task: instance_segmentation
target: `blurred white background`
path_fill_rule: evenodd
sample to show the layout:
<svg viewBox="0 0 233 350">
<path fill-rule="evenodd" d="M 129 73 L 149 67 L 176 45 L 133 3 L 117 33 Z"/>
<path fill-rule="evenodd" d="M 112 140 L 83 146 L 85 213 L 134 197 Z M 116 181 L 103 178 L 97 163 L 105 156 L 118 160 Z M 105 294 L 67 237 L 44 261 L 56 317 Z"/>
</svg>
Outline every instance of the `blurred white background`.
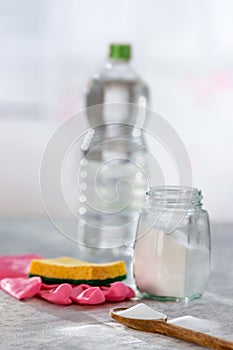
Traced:
<svg viewBox="0 0 233 350">
<path fill-rule="evenodd" d="M 39 170 L 42 153 L 53 131 L 61 122 L 84 107 L 83 98 L 83 89 L 90 76 L 101 68 L 106 58 L 109 42 L 130 42 L 133 46 L 133 65 L 150 87 L 152 108 L 166 119 L 176 130 L 185 144 L 191 160 L 193 169 L 193 184 L 203 190 L 205 207 L 209 210 L 213 222 L 232 222 L 231 201 L 233 197 L 233 163 L 231 159 L 233 146 L 232 132 L 233 128 L 233 2 L 229 0 L 107 0 L 0 0 L 0 43 L 1 47 L 0 66 L 0 217 L 38 217 L 46 215 L 41 200 L 39 188 Z"/>
</svg>

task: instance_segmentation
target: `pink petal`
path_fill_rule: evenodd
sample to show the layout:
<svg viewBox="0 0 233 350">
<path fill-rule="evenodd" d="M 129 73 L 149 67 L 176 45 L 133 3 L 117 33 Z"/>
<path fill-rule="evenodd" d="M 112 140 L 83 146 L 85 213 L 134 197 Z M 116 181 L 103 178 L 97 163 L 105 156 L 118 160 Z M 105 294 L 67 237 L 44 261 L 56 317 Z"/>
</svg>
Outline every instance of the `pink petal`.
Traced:
<svg viewBox="0 0 233 350">
<path fill-rule="evenodd" d="M 37 295 L 46 300 L 55 304 L 62 305 L 69 305 L 73 302 L 72 301 L 70 297 L 72 292 L 72 287 L 70 284 L 66 283 L 64 283 L 53 289 L 47 290 L 42 290 L 37 293 Z"/>
<path fill-rule="evenodd" d="M 126 297 L 127 299 L 131 299 L 131 298 L 135 297 L 135 292 L 131 287 L 127 286 L 128 290 L 128 293 Z"/>
<path fill-rule="evenodd" d="M 72 288 L 71 299 L 75 301 L 76 301 L 77 297 L 85 290 L 89 288 L 90 288 L 90 286 L 86 284 L 81 284 Z"/>
<path fill-rule="evenodd" d="M 28 279 L 28 278 L 19 277 L 17 278 L 5 278 L 0 281 L 0 287 L 6 292 L 12 296 L 18 299 L 21 299 L 33 297 L 34 295 L 38 293 L 41 287 L 41 278 L 39 277 L 33 277 Z"/>
<path fill-rule="evenodd" d="M 7 277 L 27 277 L 28 275 L 30 264 L 32 259 L 39 259 L 44 258 L 40 255 L 36 254 L 23 254 L 25 255 L 0 256 L 0 279 Z"/>
<path fill-rule="evenodd" d="M 129 293 L 129 289 L 128 288 L 124 283 L 120 282 L 113 282 L 107 292 L 105 292 L 105 296 L 106 300 L 111 301 L 122 301 L 126 298 Z"/>
<path fill-rule="evenodd" d="M 100 286 L 101 290 L 103 292 L 104 296 L 108 291 L 110 287 L 104 286 Z"/>
<path fill-rule="evenodd" d="M 53 289 L 59 286 L 59 284 L 46 284 L 42 282 L 41 289 L 44 290 Z"/>
<path fill-rule="evenodd" d="M 85 290 L 75 298 L 73 298 L 74 301 L 79 304 L 85 304 L 94 305 L 103 303 L 105 300 L 105 299 L 104 295 L 99 287 L 89 287 L 89 288 Z"/>
</svg>

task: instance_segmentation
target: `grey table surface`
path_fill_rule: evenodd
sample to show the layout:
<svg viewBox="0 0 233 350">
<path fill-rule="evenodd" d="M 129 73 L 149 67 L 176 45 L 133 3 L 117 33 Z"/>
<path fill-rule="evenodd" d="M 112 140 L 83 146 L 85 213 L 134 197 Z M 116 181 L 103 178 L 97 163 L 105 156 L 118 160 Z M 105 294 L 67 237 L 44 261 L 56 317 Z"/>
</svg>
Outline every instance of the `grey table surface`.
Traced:
<svg viewBox="0 0 233 350">
<path fill-rule="evenodd" d="M 159 335 L 132 330 L 117 323 L 109 317 L 109 310 L 114 307 L 129 307 L 143 301 L 135 300 L 119 303 L 108 303 L 98 306 L 81 306 L 77 305 L 65 306 L 57 306 L 36 298 L 23 301 L 19 301 L 0 291 L 1 320 L 0 341 L 0 349 L 87 349 L 166 349 L 197 349 L 201 347 Z M 207 291 L 202 298 L 187 303 L 181 302 L 159 302 L 152 300 L 143 300 L 148 305 L 166 314 L 171 318 L 185 315 L 214 320 L 214 326 L 210 329 L 211 334 L 233 341 L 233 226 L 227 225 L 212 225 L 212 271 Z M 46 220 L 0 220 L 1 243 L 0 248 L 0 254 L 18 254 L 30 252 L 39 253 L 45 256 L 50 257 L 65 255 L 76 256 L 76 244 L 64 237 Z"/>
</svg>

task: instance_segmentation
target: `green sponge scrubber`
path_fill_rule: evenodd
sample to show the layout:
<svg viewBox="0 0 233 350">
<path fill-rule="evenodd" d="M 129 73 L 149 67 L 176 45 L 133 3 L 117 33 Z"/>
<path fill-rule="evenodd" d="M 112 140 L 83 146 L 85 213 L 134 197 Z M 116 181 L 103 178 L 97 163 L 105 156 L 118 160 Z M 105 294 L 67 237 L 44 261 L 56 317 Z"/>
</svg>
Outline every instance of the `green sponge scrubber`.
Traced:
<svg viewBox="0 0 233 350">
<path fill-rule="evenodd" d="M 126 267 L 124 261 L 119 261 L 108 263 L 101 264 L 97 264 L 86 262 L 79 260 L 67 257 L 59 257 L 61 258 L 49 259 L 44 259 L 32 260 L 31 263 L 29 273 L 29 277 L 36 276 L 40 276 L 43 282 L 49 284 L 69 283 L 74 284 L 80 284 L 85 283 L 94 286 L 106 286 L 113 282 L 120 281 L 126 278 Z"/>
</svg>

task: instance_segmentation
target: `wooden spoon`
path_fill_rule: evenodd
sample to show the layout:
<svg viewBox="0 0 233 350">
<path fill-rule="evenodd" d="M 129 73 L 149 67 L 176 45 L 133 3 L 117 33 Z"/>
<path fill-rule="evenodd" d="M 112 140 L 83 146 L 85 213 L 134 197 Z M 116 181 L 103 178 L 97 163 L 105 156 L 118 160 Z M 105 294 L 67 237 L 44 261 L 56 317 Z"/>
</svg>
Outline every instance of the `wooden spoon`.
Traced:
<svg viewBox="0 0 233 350">
<path fill-rule="evenodd" d="M 117 314 L 120 311 L 126 310 L 128 308 L 115 308 L 110 310 L 110 315 L 114 320 L 127 326 L 134 329 L 146 332 L 156 333 L 183 340 L 187 342 L 195 343 L 195 344 L 209 348 L 215 349 L 226 350 L 233 350 L 233 342 L 225 340 L 203 333 L 193 330 L 181 327 L 173 324 L 167 323 L 167 321 L 162 319 L 156 320 L 147 320 L 125 317 Z"/>
</svg>

